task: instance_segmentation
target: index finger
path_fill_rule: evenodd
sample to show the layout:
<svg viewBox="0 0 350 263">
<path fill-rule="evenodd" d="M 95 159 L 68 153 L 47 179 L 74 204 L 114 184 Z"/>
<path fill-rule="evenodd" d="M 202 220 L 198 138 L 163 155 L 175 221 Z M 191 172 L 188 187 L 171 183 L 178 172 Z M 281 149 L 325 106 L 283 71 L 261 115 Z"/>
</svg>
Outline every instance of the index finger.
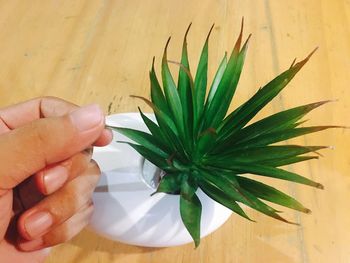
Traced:
<svg viewBox="0 0 350 263">
<path fill-rule="evenodd" d="M 80 106 L 56 97 L 49 97 L 41 97 L 30 100 L 6 107 L 0 110 L 0 127 L 2 122 L 9 130 L 15 129 L 31 122 L 38 119 L 48 117 L 59 117 L 67 114 L 72 112 Z M 93 145 L 98 146 L 103 146 L 108 144 L 112 139 L 112 135 L 110 131 L 105 130 Z"/>
<path fill-rule="evenodd" d="M 40 118 L 49 117 L 57 117 L 65 115 L 69 113 L 78 108 L 78 106 L 72 103 L 66 101 L 59 98 L 53 97 L 40 97 L 36 98 L 0 109 L 0 116 L 3 121 L 10 129 L 14 129 L 24 125 Z"/>
</svg>

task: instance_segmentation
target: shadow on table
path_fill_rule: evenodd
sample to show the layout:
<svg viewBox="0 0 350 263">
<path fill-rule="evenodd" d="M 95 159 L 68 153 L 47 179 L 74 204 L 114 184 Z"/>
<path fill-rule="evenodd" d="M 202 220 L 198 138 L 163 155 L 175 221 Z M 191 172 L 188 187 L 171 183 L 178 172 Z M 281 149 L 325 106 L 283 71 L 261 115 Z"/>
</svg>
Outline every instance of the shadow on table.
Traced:
<svg viewBox="0 0 350 263">
<path fill-rule="evenodd" d="M 68 262 L 83 262 L 93 253 L 99 252 L 107 254 L 107 257 L 113 258 L 124 255 L 131 254 L 149 253 L 157 251 L 164 249 L 165 248 L 153 248 L 134 246 L 125 244 L 110 240 L 96 234 L 92 231 L 85 229 L 75 238 L 68 243 L 68 244 L 78 248 L 79 252 L 75 254 L 74 258 L 73 258 Z"/>
<path fill-rule="evenodd" d="M 224 258 L 230 262 L 234 257 L 237 262 L 243 262 L 249 258 L 250 262 L 273 262 L 296 263 L 301 258 L 308 258 L 305 246 L 299 236 L 302 232 L 302 228 L 277 221 L 261 215 L 255 214 L 259 223 L 251 223 L 242 218 L 235 216 L 231 217 L 221 228 L 215 231 L 214 235 L 210 235 L 202 240 L 201 245 L 198 249 L 193 250 L 193 244 L 184 245 L 182 248 L 190 247 L 190 251 L 189 259 L 194 256 L 199 258 L 203 253 L 207 256 L 213 248 L 220 246 L 221 252 L 226 251 Z M 175 255 L 170 252 L 173 248 L 151 248 L 128 245 L 110 240 L 98 235 L 87 229 L 86 229 L 64 246 L 71 252 L 65 258 L 65 262 L 97 262 L 99 259 L 102 262 L 115 262 L 122 261 L 135 262 L 139 257 L 145 257 L 149 256 L 153 253 L 169 250 L 169 255 Z M 227 236 L 227 233 L 232 232 L 234 228 L 239 235 Z M 251 254 L 246 252 L 246 245 L 249 249 L 254 248 L 254 253 Z M 65 251 L 60 250 L 60 254 Z M 246 242 L 242 243 L 242 239 Z"/>
<path fill-rule="evenodd" d="M 76 247 L 78 251 L 70 258 L 65 262 L 91 262 L 92 259 L 97 261 L 97 257 L 104 262 L 117 262 L 122 259 L 130 257 L 130 262 L 136 262 L 134 260 L 143 254 L 151 254 L 168 248 L 151 248 L 134 246 L 112 241 L 100 236 L 89 230 L 85 230 L 67 245 Z M 250 224 L 251 230 L 254 234 L 251 239 L 247 237 L 244 238 L 249 241 L 249 246 L 254 247 L 254 253 L 248 258 L 254 262 L 261 262 L 257 258 L 262 258 L 264 262 L 273 262 L 296 263 L 299 255 L 292 255 L 287 247 L 279 248 L 270 243 L 268 239 L 274 239 L 274 237 L 281 235 L 292 235 L 294 231 L 290 229 L 283 224 L 277 223 L 267 231 L 266 226 L 253 223 L 244 222 Z M 215 240 L 213 240 L 211 235 L 201 241 L 201 246 L 196 250 L 189 250 L 196 254 L 201 254 L 209 248 L 208 246 L 217 246 L 219 242 L 223 247 L 222 249 L 228 253 L 225 256 L 229 263 L 234 257 L 237 262 L 243 262 L 247 259 L 244 255 L 240 255 L 241 249 L 245 250 L 239 242 L 228 241 L 224 234 L 228 231 L 232 231 L 232 224 L 236 224 L 237 218 L 234 220 L 230 220 L 222 227 L 215 232 Z M 296 247 L 294 252 L 299 252 Z M 232 244 L 231 246 L 227 246 L 227 243 Z M 192 244 L 182 246 L 191 246 L 192 249 Z"/>
</svg>

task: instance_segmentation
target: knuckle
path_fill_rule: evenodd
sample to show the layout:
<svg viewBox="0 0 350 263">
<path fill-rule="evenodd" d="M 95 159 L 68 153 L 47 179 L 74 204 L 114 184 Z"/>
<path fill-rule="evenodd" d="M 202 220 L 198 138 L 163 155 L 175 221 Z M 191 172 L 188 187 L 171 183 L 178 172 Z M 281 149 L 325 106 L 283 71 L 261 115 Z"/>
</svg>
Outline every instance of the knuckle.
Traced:
<svg viewBox="0 0 350 263">
<path fill-rule="evenodd" d="M 44 158 L 46 164 L 46 155 L 45 153 L 48 145 L 50 144 L 47 136 L 48 132 L 48 128 L 46 124 L 46 122 L 39 120 L 38 121 L 30 123 L 30 130 L 31 134 L 30 139 L 33 142 L 36 153 L 40 155 L 40 157 Z"/>
<path fill-rule="evenodd" d="M 37 146 L 42 146 L 46 144 L 47 140 L 46 136 L 45 136 L 47 128 L 47 127 L 46 123 L 40 120 L 38 120 L 38 121 L 30 123 L 30 128 L 34 137 L 35 143 L 36 141 Z"/>
</svg>

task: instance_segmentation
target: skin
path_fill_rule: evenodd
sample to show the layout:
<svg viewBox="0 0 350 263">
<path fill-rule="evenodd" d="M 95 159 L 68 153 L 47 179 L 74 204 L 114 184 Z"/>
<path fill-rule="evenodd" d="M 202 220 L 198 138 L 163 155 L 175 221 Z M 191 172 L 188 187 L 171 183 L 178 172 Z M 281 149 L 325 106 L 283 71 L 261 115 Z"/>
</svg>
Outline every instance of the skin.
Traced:
<svg viewBox="0 0 350 263">
<path fill-rule="evenodd" d="M 92 153 L 92 146 L 104 146 L 110 143 L 112 139 L 112 132 L 105 129 L 104 116 L 101 110 L 96 105 L 82 108 L 60 99 L 52 97 L 44 97 L 35 99 L 5 108 L 0 110 L 0 262 L 15 262 L 20 263 L 43 262 L 47 256 L 48 252 L 45 248 L 53 246 L 67 241 L 79 233 L 88 223 L 93 211 L 92 194 L 100 176 L 100 171 L 96 162 L 91 159 Z"/>
</svg>

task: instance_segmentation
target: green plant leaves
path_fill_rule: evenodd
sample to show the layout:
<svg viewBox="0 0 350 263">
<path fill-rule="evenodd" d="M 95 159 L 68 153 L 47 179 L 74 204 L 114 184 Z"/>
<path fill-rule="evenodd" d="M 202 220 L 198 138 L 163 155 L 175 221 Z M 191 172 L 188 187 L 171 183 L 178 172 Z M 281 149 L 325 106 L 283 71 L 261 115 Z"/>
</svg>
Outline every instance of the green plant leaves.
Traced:
<svg viewBox="0 0 350 263">
<path fill-rule="evenodd" d="M 180 212 L 182 220 L 186 228 L 189 232 L 193 239 L 197 248 L 200 243 L 200 227 L 202 207 L 201 203 L 199 199 L 195 193 L 196 188 L 191 182 L 191 180 L 185 180 L 188 178 L 183 177 L 181 188 L 180 203 Z"/>
<path fill-rule="evenodd" d="M 208 62 L 208 43 L 210 35 L 214 26 L 213 24 L 207 36 L 207 37 L 203 48 L 201 54 L 194 82 L 194 121 L 195 125 L 199 124 L 199 120 L 203 113 L 205 97 L 206 93 L 207 80 Z M 197 126 L 195 128 L 196 132 L 197 130 Z"/>
<path fill-rule="evenodd" d="M 249 123 L 265 106 L 279 94 L 301 69 L 315 51 L 298 63 L 293 62 L 291 66 L 257 91 L 251 98 L 227 115 L 229 108 L 237 87 L 244 63 L 250 35 L 241 48 L 243 33 L 243 20 L 241 31 L 229 58 L 226 53 L 221 61 L 206 97 L 208 78 L 208 45 L 211 28 L 202 49 L 194 80 L 191 73 L 187 47 L 187 37 L 191 24 L 188 28 L 184 37 L 180 62 L 168 61 L 167 50 L 170 38 L 165 47 L 161 65 L 162 87 L 157 78 L 154 67 L 154 59 L 150 70 L 151 100 L 138 96 L 133 96 L 143 100 L 152 108 L 157 122 L 152 121 L 139 109 L 141 117 L 151 134 L 127 128 L 110 127 L 131 139 L 132 143 L 127 143 L 148 160 L 167 173 L 161 180 L 156 192 L 179 195 L 181 219 L 198 247 L 200 240 L 200 225 L 202 206 L 196 192 L 198 187 L 208 196 L 246 219 L 251 220 L 242 208 L 241 204 L 248 206 L 266 215 L 287 223 L 292 223 L 280 216 L 278 211 L 263 200 L 305 213 L 311 212 L 294 198 L 270 186 L 246 177 L 245 173 L 290 181 L 323 189 L 321 184 L 295 173 L 280 168 L 281 166 L 318 158 L 318 152 L 326 146 L 276 145 L 275 144 L 289 139 L 339 126 L 320 126 L 302 127 L 304 115 L 330 101 L 323 101 L 300 106 L 279 112 L 255 122 Z M 178 80 L 176 85 L 168 66 L 169 62 L 179 66 Z"/>
<path fill-rule="evenodd" d="M 154 63 L 155 59 L 153 57 L 152 67 L 149 76 L 150 76 L 151 90 L 151 97 L 152 101 L 157 108 L 161 111 L 170 116 L 170 114 L 167 102 L 165 98 L 160 85 L 156 76 L 156 74 L 154 68 Z"/>
<path fill-rule="evenodd" d="M 223 74 L 211 101 L 208 104 L 208 108 L 203 116 L 203 128 L 204 130 L 210 127 L 217 128 L 219 124 L 225 116 L 230 105 L 231 101 L 236 89 L 243 66 L 249 39 L 249 36 L 241 51 L 239 51 L 242 37 L 243 26 L 240 35 L 232 52 L 229 60 L 226 66 Z"/>
<path fill-rule="evenodd" d="M 175 169 L 171 166 L 169 164 L 164 156 L 161 156 L 145 147 L 144 146 L 131 143 L 123 142 L 129 145 L 133 148 L 141 155 L 156 166 L 162 169 L 163 170 L 171 172 Z"/>
<path fill-rule="evenodd" d="M 238 174 L 243 174 L 247 173 L 265 176 L 294 182 L 311 186 L 318 188 L 323 189 L 322 184 L 313 181 L 307 178 L 291 172 L 282 169 L 269 166 L 265 165 L 250 163 L 233 163 L 226 167 L 227 163 L 223 164 L 217 164 L 218 167 L 222 166 L 222 168 L 231 169 Z"/>
<path fill-rule="evenodd" d="M 163 86 L 166 100 L 175 123 L 176 123 L 176 126 L 179 131 L 179 135 L 183 138 L 184 134 L 184 130 L 183 111 L 181 102 L 176 85 L 171 74 L 168 66 L 167 55 L 167 49 L 170 39 L 171 38 L 169 38 L 165 48 L 163 57 L 162 62 L 162 74 Z"/>
<path fill-rule="evenodd" d="M 192 77 L 190 71 L 187 49 L 187 35 L 191 26 L 191 23 L 187 30 L 184 38 L 182 50 L 181 63 L 179 68 L 178 87 L 178 91 L 182 106 L 183 112 L 184 127 L 185 127 L 184 131 L 185 135 L 185 144 L 188 151 L 192 151 L 193 147 L 193 129 L 194 123 L 193 121 L 194 117 L 193 90 L 193 86 L 194 86 Z"/>
<path fill-rule="evenodd" d="M 277 204 L 296 210 L 306 213 L 310 213 L 311 211 L 298 202 L 298 201 L 291 197 L 272 187 L 254 180 L 240 176 L 236 176 L 240 186 L 253 195 L 257 197 Z"/>
<path fill-rule="evenodd" d="M 243 149 L 238 147 L 236 148 L 228 149 L 220 155 L 214 155 L 208 158 L 210 161 L 210 163 L 222 162 L 226 162 L 255 163 L 264 163 L 267 161 L 272 161 L 276 160 L 285 159 L 312 152 L 316 152 L 321 149 L 328 148 L 325 146 L 310 146 L 288 145 L 275 145 L 273 146 L 260 146 L 248 148 Z"/>
<path fill-rule="evenodd" d="M 282 89 L 292 80 L 297 73 L 305 64 L 309 59 L 315 51 L 315 49 L 310 55 L 303 60 L 297 63 L 293 66 L 278 76 L 262 88 L 250 99 L 240 107 L 229 115 L 225 119 L 223 123 L 220 127 L 219 132 L 223 133 L 223 135 L 220 135 L 225 137 L 235 133 L 238 130 L 245 126 L 261 109 L 275 97 L 279 94 Z"/>
<path fill-rule="evenodd" d="M 244 211 L 239 205 L 237 202 L 237 200 L 233 198 L 214 184 L 211 184 L 205 180 L 200 180 L 199 183 L 200 187 L 203 191 L 205 193 L 211 198 L 217 202 L 225 206 L 230 209 L 234 212 L 243 217 L 251 221 L 252 221 Z"/>
<path fill-rule="evenodd" d="M 222 171 L 222 176 L 214 180 L 209 180 L 205 179 L 199 180 L 199 185 L 204 192 L 213 199 L 227 207 L 236 213 L 249 220 L 251 220 L 241 208 L 237 203 L 238 202 L 242 203 L 266 215 L 285 222 L 291 223 L 278 215 L 276 210 L 264 203 L 260 200 L 253 194 L 243 188 L 238 184 L 233 187 L 232 180 L 236 181 L 238 177 L 236 175 L 227 173 Z M 207 177 L 211 174 L 206 174 Z"/>
<path fill-rule="evenodd" d="M 227 54 L 226 51 L 224 57 L 222 60 L 217 71 L 211 86 L 207 99 L 206 104 L 206 109 L 210 105 L 215 94 L 225 71 L 227 64 Z"/>
<path fill-rule="evenodd" d="M 162 177 L 156 192 L 157 193 L 161 192 L 169 194 L 173 194 L 177 195 L 180 194 L 181 189 L 182 175 L 183 174 L 179 174 L 176 173 L 172 174 L 168 174 Z"/>
<path fill-rule="evenodd" d="M 313 126 L 313 127 L 291 128 L 283 129 L 276 131 L 264 134 L 261 135 L 247 141 L 243 142 L 239 142 L 233 145 L 238 149 L 239 148 L 248 148 L 260 146 L 267 145 L 279 142 L 286 140 L 304 135 L 321 131 L 332 128 L 339 128 L 339 126 Z"/>
<path fill-rule="evenodd" d="M 260 135 L 275 131 L 280 131 L 289 128 L 294 128 L 294 124 L 312 110 L 329 102 L 330 101 L 322 101 L 293 108 L 274 114 L 252 124 L 247 126 L 242 129 L 231 130 L 230 139 L 224 140 L 225 144 L 240 141 L 246 141 Z M 225 133 L 227 137 L 228 129 L 227 132 L 223 132 L 224 128 L 221 128 L 219 138 L 225 138 Z M 238 113 L 235 114 L 238 115 Z"/>
<path fill-rule="evenodd" d="M 140 131 L 127 128 L 116 127 L 112 127 L 110 128 L 126 136 L 135 142 L 141 145 L 160 156 L 167 158 L 168 154 L 164 151 L 161 149 L 165 149 L 168 147 L 165 145 L 163 146 L 161 142 L 155 137 L 150 135 L 150 134 Z"/>
</svg>

